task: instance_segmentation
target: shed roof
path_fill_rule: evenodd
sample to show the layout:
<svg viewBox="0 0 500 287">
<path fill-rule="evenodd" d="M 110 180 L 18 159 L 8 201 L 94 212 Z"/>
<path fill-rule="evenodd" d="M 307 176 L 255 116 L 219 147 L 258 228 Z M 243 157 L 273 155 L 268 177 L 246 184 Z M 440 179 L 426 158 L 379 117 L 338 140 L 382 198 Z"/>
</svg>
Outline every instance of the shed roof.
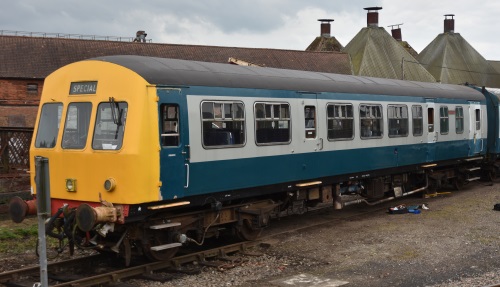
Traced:
<svg viewBox="0 0 500 287">
<path fill-rule="evenodd" d="M 419 81 L 428 82 L 435 82 L 434 77 L 423 67 L 418 62 L 409 52 L 382 27 L 371 26 L 362 28 L 360 32 L 350 41 L 342 51 L 350 54 L 352 60 L 353 70 L 355 75 Z"/>
<path fill-rule="evenodd" d="M 485 86 L 500 87 L 500 82 L 496 71 L 481 54 L 474 49 L 459 33 L 449 32 L 439 34 L 419 55 L 418 59 L 423 66 L 439 81 L 443 83 L 458 84 L 462 84 L 466 82 L 480 86 Z"/>
<path fill-rule="evenodd" d="M 223 63 L 227 63 L 230 56 L 263 66 L 269 67 L 343 74 L 352 74 L 350 60 L 348 54 L 337 52 L 317 52 L 259 48 L 246 48 L 211 46 L 167 44 L 143 43 L 93 40 L 15 36 L 14 36 L 0 36 L 0 78 L 44 78 L 49 74 L 60 67 L 73 62 L 95 57 L 114 55 L 137 55 L 192 60 Z"/>
<path fill-rule="evenodd" d="M 316 37 L 316 38 L 306 49 L 306 51 L 322 51 L 326 52 L 331 51 L 340 51 L 344 48 L 340 42 L 334 37 L 329 37 L 319 36 L 321 37 Z"/>
</svg>

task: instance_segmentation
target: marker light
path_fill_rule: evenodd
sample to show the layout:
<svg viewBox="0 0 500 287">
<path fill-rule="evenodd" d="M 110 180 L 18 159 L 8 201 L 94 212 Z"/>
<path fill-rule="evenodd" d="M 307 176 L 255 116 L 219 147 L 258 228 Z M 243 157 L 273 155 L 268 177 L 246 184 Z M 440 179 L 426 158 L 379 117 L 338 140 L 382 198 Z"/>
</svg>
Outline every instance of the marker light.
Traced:
<svg viewBox="0 0 500 287">
<path fill-rule="evenodd" d="M 115 179 L 111 178 L 109 178 L 105 180 L 104 185 L 105 190 L 109 192 L 114 190 L 116 186 L 116 182 Z"/>
<path fill-rule="evenodd" d="M 76 192 L 76 179 L 66 179 L 66 190 L 69 192 Z"/>
</svg>

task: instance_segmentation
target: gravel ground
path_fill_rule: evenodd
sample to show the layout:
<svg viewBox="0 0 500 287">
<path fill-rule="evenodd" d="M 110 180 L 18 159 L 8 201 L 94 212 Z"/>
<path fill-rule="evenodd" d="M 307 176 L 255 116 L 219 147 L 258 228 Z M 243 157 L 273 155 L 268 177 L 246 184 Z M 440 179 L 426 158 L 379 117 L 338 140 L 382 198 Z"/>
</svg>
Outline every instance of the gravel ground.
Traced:
<svg viewBox="0 0 500 287">
<path fill-rule="evenodd" d="M 286 218 L 274 223 L 265 233 L 269 234 L 292 227 L 306 226 L 312 222 L 323 224 L 275 236 L 267 241 L 272 243 L 263 256 L 246 258 L 247 262 L 235 268 L 221 272 L 211 268 L 203 268 L 201 274 L 181 277 L 165 283 L 137 280 L 129 281 L 140 286 L 293 286 L 279 283 L 280 279 L 299 274 L 310 274 L 325 280 L 330 280 L 331 285 L 325 283 L 314 286 L 335 286 L 333 280 L 348 282 L 345 286 L 430 286 L 434 287 L 485 286 L 500 282 L 500 211 L 493 211 L 493 205 L 500 202 L 500 183 L 493 185 L 480 182 L 467 186 L 464 190 L 428 199 L 414 197 L 392 202 L 385 206 L 368 207 L 359 205 L 339 211 L 330 210 Z M 427 203 L 430 209 L 418 214 L 387 214 L 387 207 L 404 203 L 409 205 Z M 348 216 L 367 209 L 374 212 L 353 217 Z M 308 284 L 295 286 L 312 286 Z"/>
<path fill-rule="evenodd" d="M 234 268 L 221 271 L 203 266 L 199 275 L 187 275 L 159 273 L 172 279 L 165 283 L 136 279 L 126 282 L 138 286 L 241 286 L 245 287 L 266 286 L 341 286 L 332 284 L 337 281 L 350 282 L 342 286 L 428 286 L 432 287 L 485 286 L 500 283 L 500 211 L 493 211 L 493 205 L 500 202 L 500 182 L 493 185 L 479 182 L 468 186 L 464 190 L 426 199 L 412 197 L 373 207 L 362 205 L 351 206 L 339 211 L 331 209 L 281 219 L 273 222 L 263 235 L 282 233 L 264 241 L 270 244 L 259 249 L 264 255 L 256 257 L 251 256 L 243 257 L 243 263 Z M 387 207 L 403 204 L 412 205 L 427 203 L 430 209 L 422 210 L 421 214 L 387 214 Z M 318 284 L 288 285 L 280 282 L 286 277 L 308 274 L 318 277 Z M 34 259 L 32 254 L 27 253 L 23 256 L 1 258 L 3 265 L 24 265 L 22 257 Z"/>
</svg>

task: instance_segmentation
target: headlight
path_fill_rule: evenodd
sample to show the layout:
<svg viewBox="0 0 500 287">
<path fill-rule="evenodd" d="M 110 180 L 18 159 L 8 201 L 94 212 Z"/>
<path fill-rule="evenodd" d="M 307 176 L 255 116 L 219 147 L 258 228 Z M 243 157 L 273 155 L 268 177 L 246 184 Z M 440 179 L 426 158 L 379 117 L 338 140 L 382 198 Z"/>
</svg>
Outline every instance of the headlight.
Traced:
<svg viewBox="0 0 500 287">
<path fill-rule="evenodd" d="M 105 190 L 109 192 L 115 189 L 116 185 L 116 183 L 115 179 L 111 178 L 109 178 L 105 180 L 104 185 Z"/>
<path fill-rule="evenodd" d="M 66 190 L 69 192 L 76 192 L 76 179 L 66 179 Z"/>
</svg>

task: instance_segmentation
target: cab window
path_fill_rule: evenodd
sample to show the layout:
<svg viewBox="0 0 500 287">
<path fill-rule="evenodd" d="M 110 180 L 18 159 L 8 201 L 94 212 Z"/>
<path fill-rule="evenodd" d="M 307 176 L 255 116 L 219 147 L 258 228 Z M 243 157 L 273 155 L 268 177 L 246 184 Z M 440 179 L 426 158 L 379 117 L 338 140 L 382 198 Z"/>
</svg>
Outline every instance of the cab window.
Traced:
<svg viewBox="0 0 500 287">
<path fill-rule="evenodd" d="M 41 113 L 35 141 L 35 147 L 40 148 L 51 148 L 55 147 L 56 143 L 57 136 L 59 131 L 62 112 L 62 103 L 49 103 L 49 104 L 43 104 Z"/>
<path fill-rule="evenodd" d="M 67 110 L 64 131 L 62 141 L 62 149 L 82 149 L 85 147 L 88 135 L 89 126 L 90 122 L 90 117 L 92 110 L 92 103 L 70 103 Z"/>
<path fill-rule="evenodd" d="M 92 148 L 96 150 L 116 150 L 122 147 L 125 126 L 128 110 L 128 104 L 125 102 L 115 102 L 111 100 L 107 102 L 100 103 L 97 110 L 96 120 L 92 145 Z"/>
</svg>

